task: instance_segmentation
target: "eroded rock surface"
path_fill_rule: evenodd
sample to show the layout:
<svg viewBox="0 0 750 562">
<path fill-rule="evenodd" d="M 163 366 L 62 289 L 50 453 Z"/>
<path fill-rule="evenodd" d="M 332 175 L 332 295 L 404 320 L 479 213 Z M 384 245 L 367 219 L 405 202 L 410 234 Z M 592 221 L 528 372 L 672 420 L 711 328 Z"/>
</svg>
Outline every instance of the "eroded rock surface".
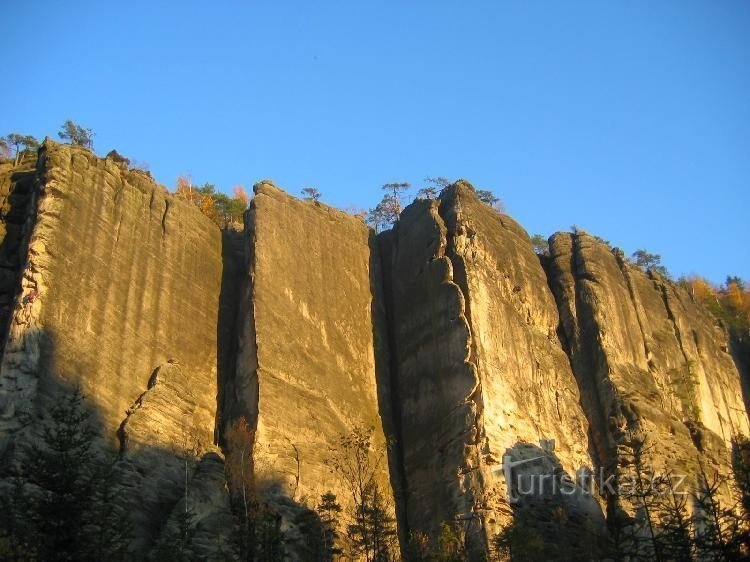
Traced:
<svg viewBox="0 0 750 562">
<path fill-rule="evenodd" d="M 284 529 L 301 510 L 314 507 L 325 492 L 332 491 L 349 514 L 353 501 L 344 478 L 333 473 L 329 461 L 339 444 L 339 437 L 358 427 L 373 430 L 373 456 L 378 459 L 377 480 L 393 511 L 384 426 L 378 396 L 376 368 L 376 339 L 373 320 L 376 292 L 372 270 L 373 250 L 371 232 L 359 219 L 327 206 L 295 199 L 268 182 L 255 185 L 255 196 L 247 215 L 248 280 L 241 294 L 240 327 L 236 377 L 225 393 L 225 423 L 244 415 L 256 431 L 253 453 L 257 481 L 282 515 Z"/>
<path fill-rule="evenodd" d="M 390 238 L 390 270 L 396 379 L 398 388 L 409 528 L 436 536 L 441 523 L 459 521 L 473 538 L 476 549 L 484 549 L 501 524 L 508 523 L 512 512 L 502 466 L 502 459 L 520 444 L 542 444 L 572 478 L 580 468 L 593 466 L 587 451 L 587 421 L 579 405 L 578 390 L 569 363 L 556 336 L 558 318 L 556 305 L 547 285 L 545 275 L 527 234 L 515 222 L 480 202 L 469 185 L 461 182 L 442 192 L 440 201 L 418 201 L 407 208 Z M 589 497 L 590 509 L 596 514 L 597 504 Z"/>
<path fill-rule="evenodd" d="M 550 273 L 551 286 L 558 302 L 562 324 L 581 391 L 583 405 L 590 420 L 597 461 L 608 474 L 625 473 L 631 461 L 634 441 L 647 441 L 643 462 L 655 470 L 685 474 L 695 480 L 701 462 L 709 475 L 717 468 L 727 475 L 729 468 L 729 450 L 732 438 L 749 431 L 738 373 L 728 352 L 727 333 L 706 310 L 679 286 L 655 274 L 647 275 L 594 237 L 580 233 L 558 233 L 550 239 L 551 257 Z"/>
<path fill-rule="evenodd" d="M 0 426 L 4 445 L 11 445 L 23 424 L 36 419 L 69 388 L 80 386 L 93 413 L 103 444 L 119 449 L 136 464 L 139 481 L 128 501 L 145 506 L 159 504 L 159 509 L 140 509 L 142 528 L 160 524 L 154 520 L 181 496 L 171 467 L 188 438 L 196 456 L 213 448 L 217 387 L 216 341 L 219 293 L 222 271 L 220 231 L 195 208 L 171 195 L 142 172 L 130 170 L 109 159 L 100 159 L 85 149 L 56 144 L 48 139 L 39 155 L 33 186 L 38 205 L 27 205 L 28 253 L 24 259 L 0 371 L 0 397 L 3 409 Z"/>
</svg>

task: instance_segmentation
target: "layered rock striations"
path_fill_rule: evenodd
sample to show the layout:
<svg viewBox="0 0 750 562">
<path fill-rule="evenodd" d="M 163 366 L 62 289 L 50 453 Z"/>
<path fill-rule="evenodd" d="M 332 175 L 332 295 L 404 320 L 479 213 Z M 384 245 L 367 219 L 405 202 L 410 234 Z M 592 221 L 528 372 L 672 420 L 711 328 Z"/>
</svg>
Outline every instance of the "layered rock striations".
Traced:
<svg viewBox="0 0 750 562">
<path fill-rule="evenodd" d="M 657 274 L 647 274 L 623 259 L 621 255 L 593 236 L 579 232 L 555 234 L 550 240 L 550 283 L 560 311 L 561 324 L 581 393 L 583 407 L 590 421 L 596 461 L 609 475 L 626 475 L 633 464 L 635 445 L 645 443 L 643 463 L 659 472 L 669 471 L 686 475 L 695 482 L 701 467 L 710 475 L 716 469 L 728 475 L 732 439 L 748 433 L 748 418 L 744 407 L 739 374 L 728 351 L 727 333 L 708 312 L 682 288 Z"/>
<path fill-rule="evenodd" d="M 459 522 L 472 538 L 475 549 L 486 549 L 489 540 L 513 515 L 508 496 L 523 470 L 536 471 L 535 461 L 523 463 L 512 473 L 503 472 L 503 460 L 512 462 L 536 457 L 551 457 L 572 479 L 580 468 L 592 468 L 587 439 L 588 424 L 579 404 L 579 392 L 568 360 L 557 338 L 558 312 L 542 268 L 527 234 L 511 219 L 480 202 L 469 185 L 461 182 L 443 191 L 439 201 L 418 201 L 406 209 L 393 233 L 387 233 L 384 245 L 391 262 L 389 279 L 392 314 L 394 369 L 397 388 L 408 524 L 411 529 L 437 536 L 441 524 Z M 575 507 L 597 518 L 598 505 L 592 500 Z"/>
<path fill-rule="evenodd" d="M 374 476 L 393 513 L 394 508 L 385 431 L 389 406 L 379 395 L 377 366 L 383 365 L 387 359 L 380 357 L 384 335 L 377 333 L 379 271 L 372 233 L 360 219 L 316 202 L 304 202 L 290 196 L 267 181 L 255 186 L 255 194 L 247 214 L 247 279 L 240 293 L 239 339 L 234 380 L 225 389 L 225 427 L 243 415 L 254 431 L 253 460 L 258 484 L 282 514 L 285 529 L 300 512 L 314 508 L 323 493 L 333 492 L 348 514 L 353 509 L 350 483 L 333 469 L 332 462 L 343 451 L 339 440 L 356 429 L 372 431 L 372 462 L 378 465 Z"/>
<path fill-rule="evenodd" d="M 750 433 L 738 371 L 731 358 L 726 330 L 683 288 L 657 275 L 642 272 L 596 238 L 581 232 L 556 234 L 550 241 L 551 256 L 537 257 L 526 232 L 509 217 L 480 202 L 469 183 L 459 181 L 434 200 L 417 200 L 404 211 L 394 228 L 377 236 L 357 218 L 317 202 L 298 201 L 267 181 L 256 185 L 243 232 L 221 231 L 195 207 L 119 161 L 47 140 L 37 156 L 18 164 L 0 163 L 0 325 L 5 335 L 0 371 L 0 444 L 5 478 L 19 462 L 19 444 L 37 432 L 51 405 L 76 386 L 82 388 L 96 424 L 98 449 L 116 451 L 123 477 L 120 501 L 136 526 L 132 553 L 143 557 L 167 534 L 177 532 L 186 506 L 195 516 L 196 530 L 190 552 L 199 559 L 219 556 L 235 531 L 219 445 L 233 454 L 225 431 L 243 417 L 250 427 L 254 484 L 279 521 L 291 557 L 307 557 L 302 525 L 325 492 L 335 493 L 349 524 L 353 510 L 351 488 L 334 466 L 342 458 L 342 438 L 359 430 L 372 433 L 369 460 L 390 514 L 397 514 L 402 547 L 411 531 L 436 538 L 447 524 L 466 539 L 473 556 L 480 560 L 498 531 L 513 519 L 531 513 L 544 533 L 553 509 L 564 512 L 566 542 L 585 542 L 584 529 L 602 534 L 604 504 L 610 517 L 625 507 L 615 493 L 593 490 L 585 475 L 623 477 L 631 467 L 634 447 L 645 440 L 656 445 L 645 452 L 652 468 L 685 473 L 694 481 L 699 470 L 728 472 L 732 439 Z M 544 487 L 531 496 L 521 489 L 531 481 L 563 483 L 574 489 L 563 498 Z"/>
<path fill-rule="evenodd" d="M 38 420 L 69 388 L 80 387 L 95 415 L 97 431 L 107 445 L 117 449 L 129 468 L 129 483 L 139 539 L 145 544 L 152 538 L 159 515 L 183 494 L 185 469 L 180 458 L 187 448 L 195 458 L 213 449 L 217 387 L 216 330 L 222 265 L 220 231 L 191 205 L 172 196 L 143 172 L 129 170 L 110 159 L 101 159 L 86 150 L 45 141 L 34 174 L 34 205 L 26 205 L 26 218 L 28 250 L 22 261 L 0 372 L 1 430 L 6 453 L 28 416 Z"/>
</svg>

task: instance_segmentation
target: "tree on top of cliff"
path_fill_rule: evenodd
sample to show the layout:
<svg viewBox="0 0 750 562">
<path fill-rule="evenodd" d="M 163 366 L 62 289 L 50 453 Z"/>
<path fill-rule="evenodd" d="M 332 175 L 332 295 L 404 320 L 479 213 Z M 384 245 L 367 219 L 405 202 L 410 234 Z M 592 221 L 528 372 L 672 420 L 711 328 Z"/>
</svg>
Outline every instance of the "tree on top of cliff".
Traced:
<svg viewBox="0 0 750 562">
<path fill-rule="evenodd" d="M 27 150 L 36 150 L 39 146 L 39 142 L 31 135 L 25 135 L 18 133 L 10 133 L 1 140 L 6 152 L 12 146 L 14 150 L 15 158 L 14 165 L 17 165 L 22 153 Z"/>
<path fill-rule="evenodd" d="M 190 177 L 184 175 L 178 177 L 176 184 L 175 195 L 197 206 L 199 210 L 220 228 L 226 228 L 233 224 L 241 223 L 244 212 L 247 208 L 249 198 L 243 185 L 234 185 L 232 197 L 217 191 L 213 184 L 207 183 L 202 186 L 193 186 Z"/>
<path fill-rule="evenodd" d="M 366 222 L 374 228 L 377 233 L 393 226 L 398 219 L 400 213 L 401 205 L 399 200 L 390 195 L 385 195 L 378 205 L 367 213 Z"/>
<path fill-rule="evenodd" d="M 417 192 L 417 198 L 430 199 L 435 199 L 441 190 L 445 188 L 450 184 L 450 180 L 444 177 L 433 177 L 429 176 L 423 179 L 428 184 Z"/>
<path fill-rule="evenodd" d="M 57 135 L 63 140 L 68 140 L 71 145 L 85 147 L 93 150 L 93 138 L 96 134 L 89 128 L 85 128 L 74 123 L 72 120 L 68 119 L 64 123 Z"/>
<path fill-rule="evenodd" d="M 670 276 L 667 270 L 661 263 L 661 255 L 651 253 L 644 249 L 637 249 L 632 255 L 635 264 L 645 270 L 651 270 L 666 277 Z"/>
<path fill-rule="evenodd" d="M 483 202 L 500 212 L 505 212 L 505 206 L 503 202 L 490 190 L 476 190 L 477 197 Z"/>
<path fill-rule="evenodd" d="M 531 236 L 531 241 L 534 248 L 535 253 L 539 255 L 549 255 L 549 244 L 547 238 L 540 234 L 535 234 Z"/>
<path fill-rule="evenodd" d="M 301 190 L 301 194 L 303 195 L 304 200 L 309 201 L 317 202 L 322 197 L 320 192 L 317 188 L 310 186 L 312 187 L 306 187 Z"/>
</svg>

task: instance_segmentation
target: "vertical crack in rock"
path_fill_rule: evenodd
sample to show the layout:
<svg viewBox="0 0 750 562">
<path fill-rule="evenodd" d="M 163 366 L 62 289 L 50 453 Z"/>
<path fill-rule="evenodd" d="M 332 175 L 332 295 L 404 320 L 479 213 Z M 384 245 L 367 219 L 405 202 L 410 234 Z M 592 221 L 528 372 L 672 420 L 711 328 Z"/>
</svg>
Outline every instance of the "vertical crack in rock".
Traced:
<svg viewBox="0 0 750 562">
<path fill-rule="evenodd" d="M 458 318 L 466 324 L 467 338 L 467 355 L 465 359 L 476 379 L 475 386 L 466 398 L 470 405 L 470 409 L 474 414 L 472 428 L 469 434 L 471 440 L 466 444 L 474 448 L 471 461 L 476 478 L 474 503 L 471 507 L 471 513 L 458 516 L 468 521 L 468 530 L 472 533 L 469 538 L 475 543 L 475 547 L 483 550 L 488 548 L 490 538 L 485 523 L 484 511 L 488 507 L 488 502 L 484 495 L 487 485 L 483 471 L 479 469 L 483 461 L 483 452 L 489 453 L 489 447 L 484 431 L 482 386 L 476 362 L 477 350 L 471 319 L 471 301 L 464 259 L 456 252 L 456 236 L 464 237 L 470 246 L 474 233 L 465 231 L 463 226 L 459 225 L 457 219 L 453 225 L 449 216 L 453 212 L 456 217 L 461 216 L 460 200 L 457 196 L 453 201 L 454 208 L 450 211 L 446 210 L 447 199 L 441 199 L 437 207 L 436 219 L 440 221 L 440 231 L 445 233 L 445 240 L 441 254 L 450 261 L 452 274 L 451 282 L 459 292 L 463 306 Z"/>
<path fill-rule="evenodd" d="M 355 217 L 318 202 L 305 202 L 288 195 L 268 181 L 254 185 L 255 194 L 247 214 L 247 274 L 240 301 L 236 375 L 225 395 L 224 427 L 240 416 L 245 416 L 254 430 L 253 465 L 260 492 L 291 538 L 303 534 L 301 517 L 313 511 L 322 494 L 332 491 L 347 514 L 352 512 L 353 500 L 345 482 L 330 467 L 331 456 L 341 448 L 341 438 L 358 428 L 372 431 L 373 454 L 380 460 L 374 475 L 392 514 L 395 510 L 386 437 L 392 426 L 386 389 L 388 374 L 379 372 L 387 360 L 384 334 L 376 334 L 380 306 L 377 256 L 373 256 L 370 229 Z M 303 556 L 304 541 L 296 542 L 292 556 Z"/>
<path fill-rule="evenodd" d="M 28 200 L 19 210 L 20 225 L 16 232 L 16 247 L 12 249 L 14 260 L 20 267 L 16 280 L 8 279 L 7 289 L 14 296 L 7 305 L 7 328 L 4 335 L 0 373 L 0 437 L 0 454 L 12 443 L 15 432 L 25 426 L 23 419 L 33 414 L 34 404 L 37 397 L 40 373 L 40 364 L 49 339 L 39 322 L 46 291 L 45 276 L 47 272 L 48 253 L 46 243 L 49 233 L 38 227 L 39 216 L 48 212 L 57 197 L 55 181 L 66 179 L 59 170 L 48 171 L 46 151 L 40 150 L 33 177 L 27 177 Z M 3 244 L 12 240 L 6 239 Z"/>
<path fill-rule="evenodd" d="M 635 313 L 643 344 L 644 352 L 647 361 L 651 366 L 651 355 L 644 327 L 643 312 L 643 308 L 636 296 L 632 279 L 623 255 L 619 253 L 615 255 L 616 260 L 624 279 Z"/>
<path fill-rule="evenodd" d="M 702 460 L 724 470 L 728 468 L 728 437 L 722 420 L 740 421 L 732 413 L 732 405 L 738 402 L 738 386 L 718 339 L 694 303 L 687 301 L 674 284 L 652 277 L 625 263 L 592 236 L 579 232 L 574 234 L 558 233 L 551 238 L 550 286 L 556 298 L 573 368 L 580 387 L 583 407 L 589 420 L 598 460 L 605 475 L 627 475 L 632 441 L 648 436 L 649 442 L 659 444 L 647 451 L 644 462 L 656 470 L 667 469 L 685 474 L 692 483 L 697 471 L 696 446 Z M 608 499 L 608 514 L 613 515 L 621 508 L 631 512 L 633 507 L 622 503 L 616 496 Z M 690 404 L 701 405 L 702 414 L 694 414 Z M 688 328 L 695 332 L 693 338 L 686 337 Z M 709 359 L 712 369 L 705 368 Z"/>
<path fill-rule="evenodd" d="M 169 200 L 165 200 L 165 204 L 163 214 L 161 220 L 162 235 L 166 240 L 167 232 L 167 216 L 170 208 L 170 204 Z"/>
<path fill-rule="evenodd" d="M 376 368 L 379 379 L 379 392 L 386 391 L 383 400 L 388 401 L 390 424 L 389 437 L 391 441 L 389 452 L 390 476 L 396 504 L 397 527 L 401 546 L 408 544 L 410 533 L 407 516 L 408 484 L 406 478 L 402 433 L 401 402 L 398 381 L 397 348 L 398 343 L 395 337 L 395 328 L 393 314 L 393 289 L 391 281 L 395 228 L 379 234 L 370 233 L 370 245 L 373 259 L 377 259 L 378 267 L 372 268 L 373 293 L 379 293 L 381 304 L 379 314 L 374 310 L 374 333 L 381 341 L 381 346 L 385 348 L 379 355 L 384 364 Z M 383 382 L 383 377 L 387 377 L 387 382 Z"/>
<path fill-rule="evenodd" d="M 162 523 L 165 509 L 184 489 L 184 422 L 188 421 L 197 456 L 213 449 L 213 430 L 216 414 L 217 374 L 216 339 L 221 272 L 220 230 L 189 203 L 176 199 L 146 175 L 97 157 L 85 148 L 61 145 L 47 139 L 40 151 L 23 232 L 28 238 L 28 250 L 18 261 L 23 265 L 0 369 L 0 438 L 9 453 L 22 436 L 18 429 L 38 430 L 49 409 L 77 386 L 82 390 L 97 436 L 95 450 L 105 452 L 120 444 L 122 460 L 132 477 L 123 496 L 144 534 L 133 552 L 140 556 Z M 172 353 L 179 353 L 183 376 L 177 386 L 160 381 L 144 393 L 142 376 L 161 364 L 161 373 Z M 123 411 L 132 410 L 123 424 Z"/>
</svg>

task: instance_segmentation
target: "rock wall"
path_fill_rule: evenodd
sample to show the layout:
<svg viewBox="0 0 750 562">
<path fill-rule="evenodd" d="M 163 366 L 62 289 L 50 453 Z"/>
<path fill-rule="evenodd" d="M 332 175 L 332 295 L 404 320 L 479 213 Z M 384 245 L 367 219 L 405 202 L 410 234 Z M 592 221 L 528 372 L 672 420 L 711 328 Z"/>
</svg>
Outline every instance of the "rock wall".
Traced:
<svg viewBox="0 0 750 562">
<path fill-rule="evenodd" d="M 587 450 L 587 421 L 580 406 L 578 389 L 568 360 L 557 338 L 558 313 L 543 270 L 527 234 L 511 219 L 480 202 L 469 185 L 461 181 L 443 192 L 439 201 L 417 201 L 405 210 L 393 234 L 387 233 L 386 252 L 390 257 L 390 286 L 396 379 L 398 388 L 408 526 L 436 537 L 441 523 L 459 521 L 476 550 L 487 549 L 487 542 L 513 514 L 506 476 L 511 475 L 511 488 L 524 470 L 535 471 L 534 461 L 521 463 L 512 474 L 503 472 L 503 460 L 514 461 L 550 457 L 573 479 L 580 468 L 594 468 Z M 601 522 L 597 503 L 590 497 L 574 508 Z"/>
<path fill-rule="evenodd" d="M 659 471 L 669 470 L 696 478 L 700 460 L 709 475 L 716 469 L 728 474 L 731 438 L 748 433 L 748 420 L 743 401 L 739 375 L 728 350 L 727 333 L 710 314 L 681 287 L 655 274 L 647 275 L 593 236 L 580 233 L 557 233 L 551 239 L 550 283 L 558 303 L 563 329 L 582 396 L 582 403 L 591 424 L 596 461 L 609 474 L 625 474 L 632 460 L 634 442 L 647 441 L 644 463 Z"/>
<path fill-rule="evenodd" d="M 142 172 L 130 170 L 109 159 L 100 159 L 85 149 L 56 144 L 48 139 L 40 152 L 34 179 L 34 205 L 28 205 L 24 223 L 28 228 L 28 253 L 24 257 L 0 370 L 0 428 L 6 453 L 11 454 L 15 433 L 20 430 L 28 415 L 37 420 L 69 387 L 80 386 L 93 412 L 102 441 L 116 449 L 130 466 L 132 498 L 141 549 L 158 529 L 157 521 L 184 492 L 181 457 L 186 449 L 196 458 L 213 449 L 217 391 L 217 363 L 216 342 L 219 294 L 222 271 L 220 231 L 195 208 L 171 195 Z"/>
<path fill-rule="evenodd" d="M 404 211 L 395 228 L 376 237 L 358 218 L 319 203 L 299 201 L 268 182 L 257 184 L 243 232 L 221 231 L 198 210 L 122 162 L 47 140 L 38 154 L 15 167 L 0 162 L 0 327 L 5 335 L 0 371 L 0 452 L 4 477 L 16 461 L 14 445 L 31 434 L 53 402 L 80 385 L 94 415 L 101 449 L 116 449 L 124 476 L 122 500 L 132 513 L 137 537 L 131 550 L 141 556 L 176 528 L 186 503 L 196 514 L 195 557 L 214 557 L 229 540 L 233 526 L 219 449 L 223 431 L 243 415 L 252 426 L 255 481 L 279 514 L 291 557 L 304 557 L 299 524 L 328 490 L 336 494 L 346 513 L 351 514 L 352 494 L 331 463 L 342 451 L 340 439 L 356 429 L 372 430 L 371 461 L 390 513 L 397 513 L 402 547 L 410 530 L 437 537 L 446 522 L 465 535 L 473 556 L 480 559 L 498 530 L 522 513 L 534 512 L 542 530 L 550 526 L 549 508 L 566 511 L 565 543 L 583 544 L 583 527 L 601 534 L 603 503 L 611 516 L 622 506 L 617 496 L 585 494 L 583 476 L 601 470 L 604 476 L 626 474 L 635 441 L 646 439 L 658 446 L 646 452 L 652 467 L 695 475 L 699 467 L 728 471 L 732 438 L 750 433 L 740 382 L 724 328 L 677 284 L 635 268 L 596 238 L 582 233 L 559 233 L 550 240 L 551 256 L 540 260 L 521 226 L 479 201 L 470 185 L 461 181 L 443 191 L 438 201 L 418 200 Z M 572 482 L 575 491 L 562 502 L 545 491 L 530 499 L 521 492 L 523 478 Z"/>
<path fill-rule="evenodd" d="M 225 390 L 225 424 L 244 415 L 255 430 L 253 457 L 258 483 L 283 517 L 282 526 L 287 529 L 297 514 L 318 504 L 321 495 L 332 490 L 348 514 L 353 504 L 346 480 L 333 472 L 330 462 L 339 449 L 339 438 L 357 428 L 373 430 L 373 461 L 378 463 L 376 478 L 393 511 L 393 495 L 389 477 L 389 463 L 385 432 L 389 407 L 378 393 L 378 377 L 388 375 L 375 369 L 383 363 L 381 343 L 385 335 L 375 333 L 379 276 L 373 236 L 361 220 L 320 203 L 304 202 L 290 196 L 267 181 L 255 186 L 255 195 L 246 217 L 247 239 L 247 281 L 240 294 L 239 341 L 234 382 Z"/>
<path fill-rule="evenodd" d="M 36 204 L 35 182 L 36 172 L 36 155 L 29 155 L 16 165 L 13 161 L 0 162 L 0 335 L 1 340 L 6 333 L 12 314 L 21 272 L 27 255 L 28 235 L 31 226 L 28 221 L 33 221 L 34 211 Z M 0 354 L 4 342 L 0 340 Z"/>
</svg>

